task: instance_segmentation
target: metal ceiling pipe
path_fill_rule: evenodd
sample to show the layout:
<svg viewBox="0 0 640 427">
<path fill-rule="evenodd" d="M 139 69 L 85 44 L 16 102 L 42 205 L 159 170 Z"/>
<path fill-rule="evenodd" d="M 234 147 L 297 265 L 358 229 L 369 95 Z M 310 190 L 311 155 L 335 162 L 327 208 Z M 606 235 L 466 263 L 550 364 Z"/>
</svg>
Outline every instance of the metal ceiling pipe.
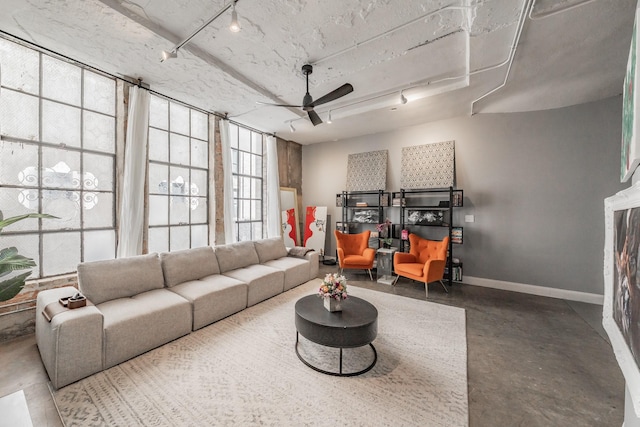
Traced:
<svg viewBox="0 0 640 427">
<path fill-rule="evenodd" d="M 523 8 L 520 15 L 518 25 L 512 46 L 507 71 L 503 83 L 471 102 L 471 115 L 474 115 L 474 107 L 476 103 L 499 90 L 505 86 L 508 80 L 515 56 L 520 37 L 523 29 L 526 18 L 535 0 L 524 0 L 523 4 Z"/>
<path fill-rule="evenodd" d="M 542 19 L 562 13 L 585 5 L 593 2 L 596 0 L 584 0 L 578 3 L 571 5 L 552 10 L 548 12 L 544 12 L 539 14 L 533 15 L 533 11 L 535 7 L 536 0 L 534 0 L 528 15 L 529 19 L 533 20 L 537 20 Z"/>
<path fill-rule="evenodd" d="M 353 45 L 327 56 L 311 62 L 309 63 L 313 66 L 329 60 L 377 40 L 411 25 L 432 15 L 448 10 L 466 10 L 474 7 L 477 5 L 465 5 L 451 4 L 427 13 L 419 17 L 405 23 L 397 26 L 383 33 L 371 37 L 361 42 L 357 42 Z"/>
</svg>

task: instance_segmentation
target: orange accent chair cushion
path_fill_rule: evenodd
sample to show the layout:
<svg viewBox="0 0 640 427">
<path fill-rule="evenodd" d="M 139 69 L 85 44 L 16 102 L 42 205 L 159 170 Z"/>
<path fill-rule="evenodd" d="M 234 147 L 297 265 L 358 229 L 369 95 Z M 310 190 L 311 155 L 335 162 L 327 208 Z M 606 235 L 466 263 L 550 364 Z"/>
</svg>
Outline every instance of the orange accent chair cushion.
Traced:
<svg viewBox="0 0 640 427">
<path fill-rule="evenodd" d="M 410 249 L 409 253 L 396 252 L 394 255 L 394 270 L 397 275 L 402 276 L 425 283 L 429 283 L 443 279 L 449 242 L 449 237 L 447 236 L 441 241 L 436 241 L 424 239 L 414 234 L 409 234 Z"/>
<path fill-rule="evenodd" d="M 346 234 L 336 230 L 334 232 L 336 239 L 338 258 L 340 268 L 345 269 L 372 269 L 376 253 L 374 249 L 368 247 L 370 231 L 354 234 Z"/>
</svg>

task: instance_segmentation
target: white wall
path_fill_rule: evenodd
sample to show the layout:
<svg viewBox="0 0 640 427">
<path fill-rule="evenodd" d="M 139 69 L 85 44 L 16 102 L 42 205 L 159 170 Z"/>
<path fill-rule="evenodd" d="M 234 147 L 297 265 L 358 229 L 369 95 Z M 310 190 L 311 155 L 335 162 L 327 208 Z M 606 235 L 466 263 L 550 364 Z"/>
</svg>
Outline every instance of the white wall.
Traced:
<svg viewBox="0 0 640 427">
<path fill-rule="evenodd" d="M 389 153 L 387 191 L 400 190 L 401 147 L 455 140 L 457 187 L 464 189 L 464 207 L 456 212 L 458 225 L 464 225 L 464 246 L 454 245 L 454 255 L 464 262 L 464 275 L 512 284 L 522 284 L 599 295 L 603 293 L 602 264 L 604 237 L 603 199 L 624 188 L 619 181 L 621 122 L 621 96 L 593 103 L 555 110 L 524 113 L 479 115 L 437 122 L 348 140 L 303 146 L 303 205 L 327 206 L 334 227 L 342 212 L 335 205 L 335 195 L 345 189 L 348 154 L 387 149 Z M 475 222 L 463 224 L 464 214 L 475 214 Z M 333 238 L 326 254 L 335 254 L 335 242 Z M 388 213 L 392 220 L 397 213 L 392 210 Z"/>
</svg>

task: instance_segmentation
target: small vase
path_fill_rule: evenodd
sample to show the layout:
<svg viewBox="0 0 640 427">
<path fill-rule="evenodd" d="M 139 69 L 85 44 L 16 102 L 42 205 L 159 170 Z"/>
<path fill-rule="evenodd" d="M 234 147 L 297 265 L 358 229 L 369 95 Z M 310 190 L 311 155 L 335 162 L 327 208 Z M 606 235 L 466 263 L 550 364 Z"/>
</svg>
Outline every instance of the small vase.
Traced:
<svg viewBox="0 0 640 427">
<path fill-rule="evenodd" d="M 337 312 L 342 311 L 341 303 L 342 302 L 333 298 L 323 298 L 324 302 L 324 306 L 328 311 L 333 312 Z"/>
</svg>

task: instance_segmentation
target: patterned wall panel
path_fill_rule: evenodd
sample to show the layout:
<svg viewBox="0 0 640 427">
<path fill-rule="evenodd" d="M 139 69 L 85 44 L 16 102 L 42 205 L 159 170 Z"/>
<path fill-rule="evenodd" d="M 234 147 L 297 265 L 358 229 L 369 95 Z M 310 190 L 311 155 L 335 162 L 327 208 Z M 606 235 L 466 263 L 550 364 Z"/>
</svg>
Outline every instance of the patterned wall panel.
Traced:
<svg viewBox="0 0 640 427">
<path fill-rule="evenodd" d="M 348 155 L 348 163 L 346 191 L 361 191 L 386 190 L 386 181 L 388 154 L 388 150 L 380 150 L 371 152 L 352 154 Z"/>
<path fill-rule="evenodd" d="M 413 189 L 443 188 L 455 185 L 455 156 L 454 141 L 442 142 L 418 146 L 402 147 L 401 172 L 401 188 Z"/>
</svg>

